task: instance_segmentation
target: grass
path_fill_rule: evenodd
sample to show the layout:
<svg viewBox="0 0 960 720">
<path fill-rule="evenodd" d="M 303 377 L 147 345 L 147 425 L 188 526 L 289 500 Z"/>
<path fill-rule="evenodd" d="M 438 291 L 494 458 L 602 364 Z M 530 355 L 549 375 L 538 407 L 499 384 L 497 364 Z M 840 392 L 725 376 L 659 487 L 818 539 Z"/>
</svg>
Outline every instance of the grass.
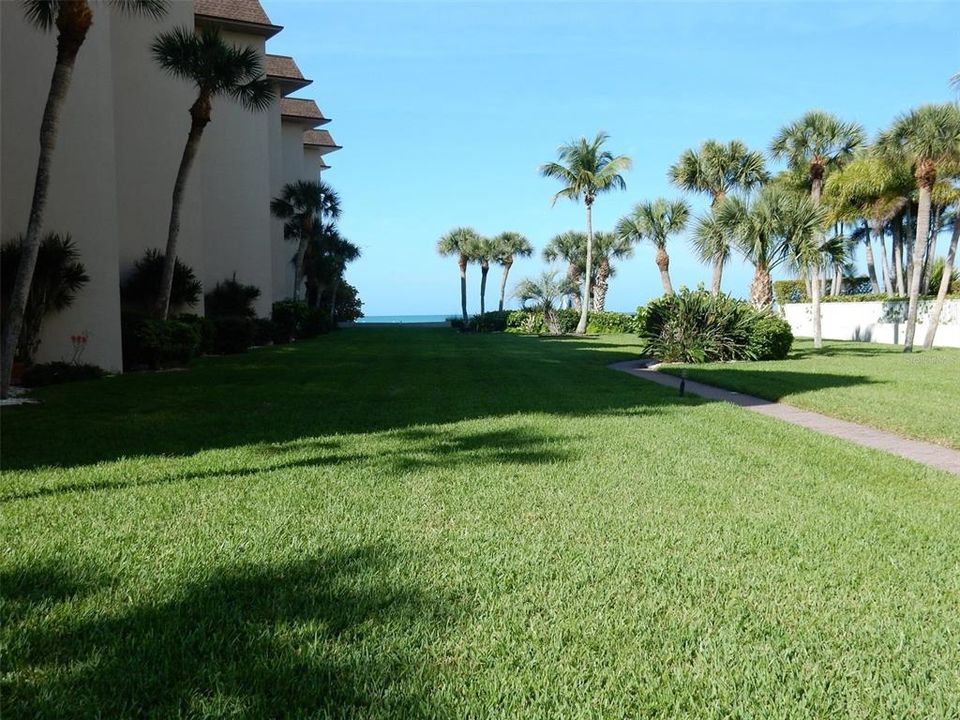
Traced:
<svg viewBox="0 0 960 720">
<path fill-rule="evenodd" d="M 604 368 L 607 362 L 637 354 L 631 339 L 557 340 L 408 328 L 348 330 L 308 343 L 201 361 L 191 371 L 134 375 L 38 391 L 42 405 L 4 410 L 2 501 L 2 694 L 5 717 L 131 716 L 546 717 L 687 717 L 692 718 L 955 717 L 960 703 L 960 479 L 721 404 L 697 400 Z"/>
<path fill-rule="evenodd" d="M 675 374 L 685 369 L 690 379 L 891 431 L 906 436 L 960 449 L 960 349 L 937 349 L 906 354 L 894 346 L 852 342 L 825 341 L 822 351 L 815 351 L 811 340 L 799 340 L 787 360 L 756 363 L 721 363 L 669 367 L 664 370 Z"/>
</svg>

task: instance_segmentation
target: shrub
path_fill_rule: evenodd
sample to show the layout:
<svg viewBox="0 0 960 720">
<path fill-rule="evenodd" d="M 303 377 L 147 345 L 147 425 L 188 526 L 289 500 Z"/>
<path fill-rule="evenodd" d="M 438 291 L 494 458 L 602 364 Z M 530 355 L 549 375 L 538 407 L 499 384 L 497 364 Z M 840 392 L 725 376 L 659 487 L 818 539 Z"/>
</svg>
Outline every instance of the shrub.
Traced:
<svg viewBox="0 0 960 720">
<path fill-rule="evenodd" d="M 757 360 L 778 360 L 786 358 L 791 348 L 794 338 L 790 325 L 781 317 L 768 313 L 755 313 L 750 331 L 747 350 L 747 356 Z"/>
<path fill-rule="evenodd" d="M 51 233 L 43 238 L 40 244 L 32 282 L 25 309 L 16 354 L 17 358 L 29 363 L 40 344 L 40 336 L 44 318 L 69 307 L 77 294 L 90 281 L 83 265 L 79 261 L 79 252 L 70 236 Z M 7 315 L 22 251 L 22 235 L 4 244 L 0 252 L 0 303 L 3 309 L 1 327 L 6 328 Z"/>
<path fill-rule="evenodd" d="M 273 341 L 277 344 L 283 344 L 291 342 L 297 336 L 308 313 L 309 309 L 303 301 L 288 299 L 275 302 L 272 307 L 272 320 L 274 327 Z"/>
<path fill-rule="evenodd" d="M 297 339 L 309 339 L 330 332 L 333 327 L 328 311 L 320 308 L 308 308 L 304 314 L 295 335 Z"/>
<path fill-rule="evenodd" d="M 362 301 L 360 300 L 357 288 L 344 280 L 342 280 L 339 285 L 336 297 L 335 310 L 335 322 L 352 322 L 364 316 L 362 309 Z"/>
<path fill-rule="evenodd" d="M 591 312 L 588 316 L 588 323 L 587 332 L 595 334 L 619 334 L 636 332 L 637 328 L 634 317 L 626 313 L 604 311 L 602 312 Z"/>
<path fill-rule="evenodd" d="M 648 304 L 643 327 L 640 333 L 645 345 L 644 351 L 664 362 L 692 362 L 697 363 L 751 358 L 750 341 L 752 327 L 759 314 L 747 303 L 722 294 L 715 296 L 703 289 L 692 291 L 684 287 L 679 294 L 664 296 Z"/>
<path fill-rule="evenodd" d="M 929 290 L 930 294 L 935 295 L 939 292 L 939 288 L 942 281 L 943 274 L 945 267 L 945 259 L 941 257 L 935 260 L 931 268 Z M 955 267 L 951 273 L 947 292 L 948 294 L 956 292 L 960 289 L 960 272 Z"/>
<path fill-rule="evenodd" d="M 453 327 L 462 331 L 471 332 L 500 332 L 507 329 L 507 321 L 511 311 L 492 311 L 483 314 L 474 315 L 464 324 L 462 318 L 451 318 L 448 320 Z"/>
<path fill-rule="evenodd" d="M 253 346 L 264 346 L 272 343 L 275 333 L 275 327 L 273 321 L 267 318 L 257 318 L 253 320 Z"/>
<path fill-rule="evenodd" d="M 101 378 L 106 374 L 104 370 L 94 365 L 86 364 L 75 364 L 63 362 L 53 362 L 32 365 L 24 372 L 23 384 L 28 387 L 37 387 L 70 382 L 92 380 Z"/>
<path fill-rule="evenodd" d="M 260 289 L 255 286 L 242 284 L 236 280 L 236 274 L 232 278 L 217 283 L 213 290 L 205 295 L 205 316 L 213 318 L 222 317 L 253 318 L 256 314 L 252 304 L 262 295 Z"/>
<path fill-rule="evenodd" d="M 785 304 L 807 302 L 806 286 L 803 280 L 796 279 L 792 280 L 778 280 L 773 283 L 773 290 L 777 305 L 781 307 Z"/>
<path fill-rule="evenodd" d="M 232 354 L 243 353 L 254 343 L 255 327 L 255 322 L 253 318 L 233 316 L 211 318 L 215 329 L 214 352 L 218 354 Z"/>
<path fill-rule="evenodd" d="M 148 249 L 142 258 L 136 262 L 133 269 L 121 286 L 121 300 L 127 308 L 148 312 L 155 304 L 159 296 L 164 257 L 163 253 L 156 249 Z M 175 262 L 175 267 L 170 302 L 171 309 L 195 306 L 200 299 L 202 286 L 191 268 L 177 258 Z"/>
<path fill-rule="evenodd" d="M 558 334 L 570 334 L 576 331 L 580 316 L 580 311 L 572 308 L 560 309 L 554 312 Z"/>
<path fill-rule="evenodd" d="M 202 342 L 200 325 L 194 322 L 177 319 L 162 320 L 127 313 L 121 319 L 123 358 L 125 369 L 134 369 L 146 367 L 155 368 L 180 365 L 187 365 L 198 353 Z"/>
<path fill-rule="evenodd" d="M 198 350 L 198 354 L 202 355 L 216 352 L 216 327 L 214 322 L 209 318 L 192 314 L 182 314 L 176 317 L 181 322 L 195 326 L 200 335 L 200 344 Z"/>
</svg>

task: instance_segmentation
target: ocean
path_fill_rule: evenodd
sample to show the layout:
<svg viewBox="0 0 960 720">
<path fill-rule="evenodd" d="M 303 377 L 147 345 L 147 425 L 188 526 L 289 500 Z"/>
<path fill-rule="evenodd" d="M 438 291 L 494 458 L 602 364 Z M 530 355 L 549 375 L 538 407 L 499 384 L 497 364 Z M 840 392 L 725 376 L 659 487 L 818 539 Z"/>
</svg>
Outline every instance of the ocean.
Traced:
<svg viewBox="0 0 960 720">
<path fill-rule="evenodd" d="M 441 323 L 454 316 L 453 314 L 450 315 L 376 315 L 366 316 L 357 320 L 357 324 L 378 323 L 401 324 L 426 323 Z"/>
</svg>

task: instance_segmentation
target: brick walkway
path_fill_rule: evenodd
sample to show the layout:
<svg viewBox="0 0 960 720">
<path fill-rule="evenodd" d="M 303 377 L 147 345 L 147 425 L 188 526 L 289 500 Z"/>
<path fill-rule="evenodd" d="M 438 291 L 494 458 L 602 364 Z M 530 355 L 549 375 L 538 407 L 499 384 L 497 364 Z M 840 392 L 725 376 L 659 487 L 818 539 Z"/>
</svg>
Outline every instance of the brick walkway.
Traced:
<svg viewBox="0 0 960 720">
<path fill-rule="evenodd" d="M 891 433 L 764 399 L 699 383 L 688 379 L 685 384 L 685 391 L 710 400 L 729 402 L 751 411 L 770 416 L 825 434 L 840 438 L 863 446 L 884 451 L 955 474 L 960 475 L 960 452 L 931 443 L 905 438 Z M 627 361 L 611 364 L 610 368 L 664 386 L 678 389 L 681 378 L 646 368 L 647 361 Z"/>
</svg>

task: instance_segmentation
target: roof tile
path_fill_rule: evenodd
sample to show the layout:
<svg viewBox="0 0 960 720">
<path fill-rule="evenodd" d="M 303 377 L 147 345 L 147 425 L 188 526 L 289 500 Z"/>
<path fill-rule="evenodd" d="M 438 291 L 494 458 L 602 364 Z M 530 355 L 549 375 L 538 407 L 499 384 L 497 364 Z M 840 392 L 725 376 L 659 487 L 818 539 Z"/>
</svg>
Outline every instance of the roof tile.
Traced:
<svg viewBox="0 0 960 720">
<path fill-rule="evenodd" d="M 258 0 L 194 0 L 194 14 L 246 23 L 260 25 L 272 26 L 272 23 Z"/>
</svg>

